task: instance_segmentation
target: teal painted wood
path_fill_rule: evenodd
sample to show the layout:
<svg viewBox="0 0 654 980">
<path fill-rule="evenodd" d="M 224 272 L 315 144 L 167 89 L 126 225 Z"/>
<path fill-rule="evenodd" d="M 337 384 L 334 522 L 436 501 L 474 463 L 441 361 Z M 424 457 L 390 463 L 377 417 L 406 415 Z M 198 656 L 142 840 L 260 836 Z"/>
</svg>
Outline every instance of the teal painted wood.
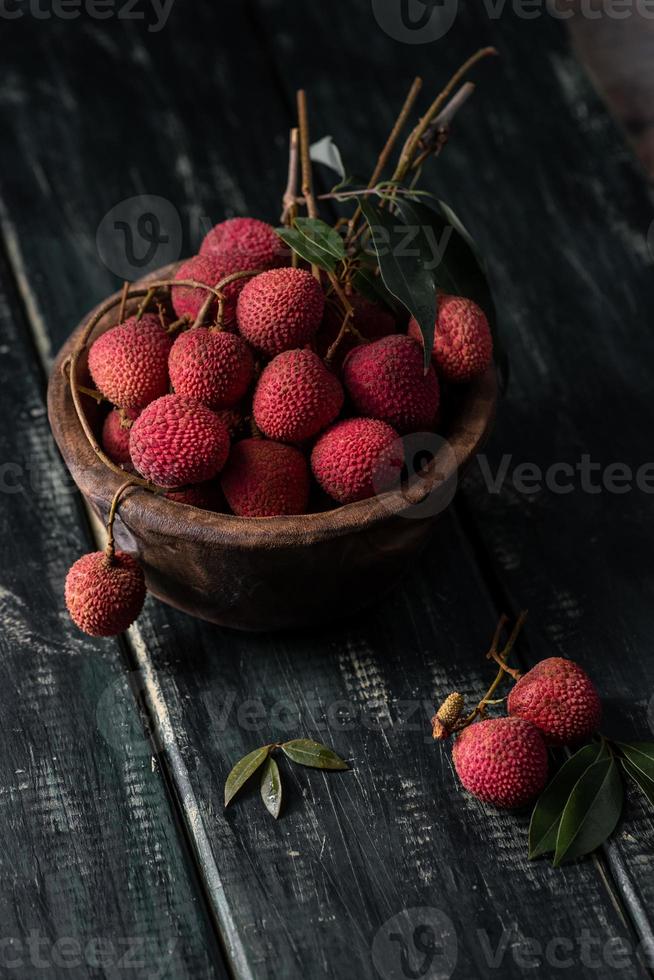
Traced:
<svg viewBox="0 0 654 980">
<path fill-rule="evenodd" d="M 373 941 L 396 928 L 387 922 L 405 908 L 437 908 L 451 920 L 458 955 L 454 976 L 522 976 L 519 939 L 573 943 L 572 964 L 561 973 L 613 977 L 606 961 L 596 970 L 581 959 L 584 930 L 601 943 L 633 937 L 602 867 L 589 862 L 557 872 L 525 861 L 526 819 L 485 809 L 460 792 L 446 750 L 430 742 L 428 719 L 433 705 L 454 687 L 475 698 L 489 681 L 483 654 L 497 615 L 488 586 L 454 517 L 444 520 L 432 550 L 395 598 L 351 626 L 310 635 L 249 638 L 206 626 L 150 601 L 129 650 L 157 729 L 165 761 L 236 976 L 381 976 L 399 947 L 391 942 L 387 961 Z M 18 50 L 6 53 L 15 99 L 0 106 L 0 117 L 10 133 L 0 183 L 6 240 L 45 358 L 85 310 L 112 287 L 116 277 L 98 261 L 96 231 L 106 213 L 123 199 L 144 192 L 161 195 L 181 212 L 184 252 L 198 243 L 203 216 L 214 222 L 233 210 L 275 219 L 285 178 L 285 146 L 293 84 L 310 88 L 316 136 L 329 130 L 350 149 L 352 124 L 366 160 L 372 162 L 418 63 L 436 84 L 443 79 L 426 50 L 407 52 L 379 32 L 367 4 L 335 3 L 328 13 L 341 30 L 340 43 L 316 6 L 268 3 L 260 8 L 228 2 L 215 9 L 174 7 L 167 28 L 152 37 L 132 23 L 85 24 L 81 51 L 75 24 L 18 25 L 43 59 L 43 76 L 27 71 Z M 323 774 L 300 769 L 288 772 L 286 815 L 275 825 L 254 792 L 222 815 L 222 782 L 234 759 L 268 737 L 301 732 L 330 742 L 353 762 L 352 774 Z M 474 221 L 478 197 L 460 189 L 470 179 L 467 119 L 443 159 L 451 169 L 454 201 Z M 504 187 L 491 153 L 485 153 L 489 182 Z M 111 79 L 111 128 L 100 125 Z M 509 228 L 500 239 L 507 267 L 512 259 Z M 378 113 L 369 112 L 367 91 L 379 86 Z M 522 106 L 512 102 L 509 122 L 518 132 Z M 42 230 L 62 227 L 55 249 Z M 622 973 L 626 978 L 642 975 L 633 958 Z M 220 56 L 202 58 L 210 37 Z M 494 97 L 509 97 L 509 88 L 490 85 Z M 444 60 L 457 61 L 461 52 L 451 45 Z M 355 57 L 365 40 L 366 63 Z M 466 50 L 476 29 L 467 24 Z M 30 165 L 18 167 L 22 151 Z M 484 111 L 477 99 L 474 120 Z"/>
<path fill-rule="evenodd" d="M 145 731 L 137 684 L 133 687 L 118 641 L 96 641 L 77 632 L 62 607 L 62 586 L 68 566 L 90 547 L 78 494 L 64 470 L 50 435 L 45 412 L 42 371 L 3 256 L 0 260 L 0 399 L 3 422 L 0 432 L 0 536 L 3 542 L 0 572 L 0 699 L 3 733 L 0 745 L 0 817 L 3 828 L 0 856 L 0 975 L 29 979 L 45 977 L 224 977 L 221 957 L 186 842 L 175 817 L 153 746 Z"/>
</svg>

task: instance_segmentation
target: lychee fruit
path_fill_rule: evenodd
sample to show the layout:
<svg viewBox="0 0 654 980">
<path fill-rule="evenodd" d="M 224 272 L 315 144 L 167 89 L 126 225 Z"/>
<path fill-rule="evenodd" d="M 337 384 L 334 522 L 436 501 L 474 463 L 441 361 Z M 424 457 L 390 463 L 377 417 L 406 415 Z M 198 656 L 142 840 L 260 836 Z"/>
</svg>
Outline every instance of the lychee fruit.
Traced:
<svg viewBox="0 0 654 980">
<path fill-rule="evenodd" d="M 214 253 L 205 253 L 191 258 L 180 266 L 174 278 L 178 280 L 191 280 L 215 287 L 221 281 L 234 273 L 248 271 L 253 268 L 244 258 L 237 253 L 218 254 Z M 182 286 L 173 286 L 171 291 L 173 307 L 178 317 L 186 316 L 192 323 L 196 319 L 210 292 L 200 287 Z M 224 312 L 223 327 L 235 329 L 236 301 L 247 280 L 246 278 L 239 278 L 224 287 Z M 218 312 L 219 306 L 217 298 L 210 304 L 207 314 L 207 322 L 215 322 Z"/>
<path fill-rule="evenodd" d="M 319 282 L 306 270 L 290 267 L 269 270 L 253 278 L 244 286 L 237 303 L 237 318 L 238 328 L 243 337 L 258 350 L 271 357 L 284 351 L 303 346 L 311 342 L 320 324 L 324 309 L 324 294 Z"/>
<path fill-rule="evenodd" d="M 455 383 L 467 382 L 483 373 L 491 363 L 493 355 L 493 343 L 489 323 L 482 309 L 470 299 L 456 296 L 446 295 L 440 298 L 436 323 L 432 360 L 438 372 L 445 380 Z M 422 335 L 418 323 L 412 318 L 409 323 L 408 334 L 422 344 Z"/>
<path fill-rule="evenodd" d="M 207 510 L 214 510 L 218 502 L 218 497 L 216 485 L 212 482 L 207 482 L 187 487 L 183 490 L 166 492 L 165 497 L 169 500 Z"/>
<path fill-rule="evenodd" d="M 298 449 L 281 443 L 255 438 L 239 441 L 233 448 L 226 466 L 221 476 L 221 485 L 228 504 L 236 515 L 247 517 L 267 517 L 281 515 L 303 514 L 306 510 L 309 493 L 309 475 L 306 460 Z"/>
<path fill-rule="evenodd" d="M 174 391 L 181 395 L 193 398 L 215 410 L 231 407 L 244 396 L 252 380 L 254 372 L 254 361 L 250 348 L 240 336 L 211 328 L 197 327 L 181 334 L 173 344 L 168 361 L 170 378 Z"/>
<path fill-rule="evenodd" d="M 301 442 L 314 436 L 334 420 L 342 407 L 344 396 L 341 384 L 316 354 L 307 349 L 297 349 L 280 353 L 265 367 L 258 381 L 253 400 L 253 411 L 254 421 L 262 433 L 270 439 L 293 443 Z"/>
<path fill-rule="evenodd" d="M 464 787 L 481 800 L 499 807 L 514 808 L 523 806 L 539 794 L 547 782 L 548 768 L 547 750 L 541 732 L 529 722 L 519 718 L 502 717 L 473 723 L 463 730 L 454 743 L 452 755 L 456 771 Z"/>
<path fill-rule="evenodd" d="M 247 263 L 246 268 L 260 269 L 264 270 L 285 264 L 288 251 L 272 226 L 260 220 L 246 217 L 238 217 L 223 221 L 212 228 L 205 237 L 200 248 L 200 254 L 236 254 Z"/>
<path fill-rule="evenodd" d="M 129 451 L 129 436 L 132 423 L 138 416 L 138 411 L 131 409 L 114 409 L 109 412 L 104 421 L 102 431 L 102 446 L 107 456 L 116 464 L 128 470 L 134 469 Z"/>
<path fill-rule="evenodd" d="M 135 315 L 107 331 L 94 341 L 89 351 L 88 364 L 93 381 L 102 394 L 115 405 L 125 409 L 140 409 L 167 392 L 169 387 L 167 363 L 172 341 L 156 315 L 146 313 L 138 321 Z"/>
<path fill-rule="evenodd" d="M 234 440 L 241 432 L 244 426 L 245 419 L 240 406 L 219 410 L 216 413 L 221 420 L 225 425 L 229 433 L 230 439 Z"/>
<path fill-rule="evenodd" d="M 327 494 L 342 505 L 370 497 L 387 489 L 398 482 L 404 460 L 402 444 L 397 432 L 385 422 L 374 419 L 355 418 L 338 422 L 321 435 L 312 450 L 311 465 L 315 479 Z"/>
<path fill-rule="evenodd" d="M 125 631 L 134 621 L 141 611 L 146 593 L 144 574 L 140 566 L 132 556 L 122 551 L 116 551 L 113 556 L 101 551 L 84 555 L 74 563 L 68 573 L 65 584 L 65 601 L 72 619 L 81 630 L 92 636 L 113 636 Z"/>
<path fill-rule="evenodd" d="M 369 344 L 360 345 L 349 354 L 343 366 L 343 381 L 355 407 L 361 415 L 384 420 L 401 434 L 433 429 L 440 400 L 438 379 L 431 364 L 425 375 L 422 349 L 416 341 L 404 335 L 394 334 Z"/>
<path fill-rule="evenodd" d="M 547 744 L 555 746 L 567 745 L 581 741 L 597 731 L 601 717 L 601 702 L 596 688 L 584 670 L 574 662 L 560 657 L 552 657 L 541 661 L 517 681 L 508 696 L 507 709 L 510 716 L 527 720 L 537 727 L 543 734 Z"/>
<path fill-rule="evenodd" d="M 140 415 L 131 428 L 129 450 L 134 466 L 143 477 L 162 487 L 174 488 L 210 480 L 221 470 L 228 456 L 230 440 L 226 426 L 214 412 L 201 403 L 177 394 L 164 396 L 151 403 Z"/>
<path fill-rule="evenodd" d="M 354 292 L 348 299 L 354 311 L 351 321 L 357 332 L 367 340 L 373 341 L 392 334 L 396 329 L 396 321 L 392 313 L 379 304 L 373 302 Z M 344 317 L 341 308 L 327 301 L 323 318 L 316 339 L 316 349 L 320 356 L 325 356 L 338 337 L 342 326 Z M 334 354 L 333 365 L 340 365 L 351 350 L 360 343 L 352 332 L 346 331 Z"/>
</svg>

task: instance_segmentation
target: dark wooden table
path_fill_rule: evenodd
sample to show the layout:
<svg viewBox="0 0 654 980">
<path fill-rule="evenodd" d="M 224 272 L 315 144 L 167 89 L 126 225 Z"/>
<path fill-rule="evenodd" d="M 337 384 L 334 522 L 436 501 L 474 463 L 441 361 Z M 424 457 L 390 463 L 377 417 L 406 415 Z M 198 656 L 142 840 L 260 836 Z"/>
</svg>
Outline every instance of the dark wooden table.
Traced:
<svg viewBox="0 0 654 980">
<path fill-rule="evenodd" d="M 460 792 L 447 748 L 430 741 L 428 720 L 434 704 L 453 688 L 476 699 L 489 681 L 482 657 L 499 612 L 530 607 L 522 664 L 553 654 L 570 655 L 590 669 L 606 702 L 606 733 L 648 735 L 647 708 L 654 689 L 652 492 L 588 492 L 576 475 L 573 493 L 519 492 L 511 475 L 518 464 L 593 463 L 639 466 L 651 460 L 654 277 L 648 239 L 652 210 L 645 182 L 623 140 L 569 49 L 563 25 L 547 16 L 526 20 L 506 11 L 495 21 L 463 4 L 447 37 L 430 46 L 399 43 L 381 29 L 367 0 L 231 0 L 192 4 L 177 0 L 165 28 L 154 32 L 150 6 L 135 6 L 147 19 L 41 16 L 1 17 L 0 164 L 1 577 L 0 744 L 0 975 L 10 977 L 403 978 L 393 917 L 407 908 L 439 934 L 439 955 L 426 973 L 413 949 L 414 976 L 467 978 L 524 976 L 643 977 L 654 956 L 650 909 L 654 900 L 653 826 L 640 798 L 631 796 L 618 834 L 593 858 L 559 870 L 526 859 L 526 816 L 499 813 Z M 158 194 L 180 212 L 183 254 L 193 252 L 206 225 L 238 212 L 277 220 L 295 88 L 310 91 L 314 137 L 332 132 L 353 170 L 369 170 L 413 75 L 419 72 L 434 91 L 465 56 L 485 43 L 497 45 L 503 58 L 478 70 L 479 90 L 458 121 L 453 140 L 431 171 L 428 184 L 459 211 L 489 258 L 512 375 L 486 461 L 493 474 L 508 453 L 508 478 L 491 494 L 476 466 L 426 554 L 394 597 L 351 624 L 299 634 L 256 636 L 223 632 L 149 600 L 137 627 L 121 641 L 93 641 L 74 630 L 63 609 L 62 584 L 69 563 L 91 545 L 84 509 L 53 447 L 43 404 L 50 359 L 84 311 L 118 285 L 120 269 L 101 261 L 95 234 L 108 211 L 133 195 Z M 234 760 L 263 741 L 302 734 L 330 743 L 352 763 L 345 776 L 290 769 L 284 818 L 275 824 L 252 792 L 223 814 L 223 781 Z"/>
</svg>

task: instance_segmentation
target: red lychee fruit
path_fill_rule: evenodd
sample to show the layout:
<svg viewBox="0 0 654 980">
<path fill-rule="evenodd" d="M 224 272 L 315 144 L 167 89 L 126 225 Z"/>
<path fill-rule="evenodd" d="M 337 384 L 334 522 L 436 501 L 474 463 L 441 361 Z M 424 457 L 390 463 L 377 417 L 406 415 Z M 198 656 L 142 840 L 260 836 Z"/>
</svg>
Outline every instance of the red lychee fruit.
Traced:
<svg viewBox="0 0 654 980">
<path fill-rule="evenodd" d="M 465 728 L 455 741 L 452 754 L 456 771 L 464 787 L 479 799 L 499 807 L 514 808 L 523 806 L 539 794 L 546 784 L 548 772 L 547 750 L 541 732 L 529 722 L 518 718 L 503 717 L 474 723 Z"/>
<path fill-rule="evenodd" d="M 128 470 L 132 470 L 133 466 L 129 451 L 129 434 L 132 423 L 138 416 L 138 411 L 131 409 L 124 410 L 113 408 L 104 420 L 102 432 L 102 446 L 108 457 L 116 464 Z"/>
<path fill-rule="evenodd" d="M 439 308 L 436 322 L 432 360 L 439 374 L 447 381 L 457 383 L 466 382 L 484 373 L 492 361 L 493 345 L 490 327 L 486 316 L 479 306 L 471 300 L 459 296 L 444 295 L 439 300 Z M 418 323 L 412 318 L 409 323 L 408 334 L 422 344 L 422 335 Z"/>
<path fill-rule="evenodd" d="M 318 281 L 306 270 L 291 267 L 270 270 L 253 278 L 244 286 L 237 303 L 237 320 L 239 331 L 253 347 L 271 357 L 284 351 L 303 346 L 311 342 L 320 324 L 324 309 L 324 294 Z"/>
<path fill-rule="evenodd" d="M 200 254 L 237 254 L 247 263 L 246 268 L 266 270 L 286 263 L 288 250 L 271 225 L 257 219 L 242 217 L 238 217 L 223 221 L 212 228 L 205 237 L 200 248 Z"/>
<path fill-rule="evenodd" d="M 115 405 L 127 409 L 140 409 L 167 392 L 169 387 L 167 363 L 172 341 L 156 315 L 145 313 L 139 321 L 133 316 L 102 334 L 92 345 L 89 351 L 88 364 L 93 381 L 104 396 Z"/>
<path fill-rule="evenodd" d="M 126 630 L 138 616 L 143 606 L 146 590 L 144 575 L 140 566 L 131 555 L 117 550 L 112 557 L 101 551 L 82 556 L 72 566 L 68 573 L 65 584 L 65 601 L 72 619 L 81 630 L 92 636 L 113 636 Z"/>
<path fill-rule="evenodd" d="M 264 369 L 258 381 L 253 400 L 253 414 L 255 422 L 262 433 L 271 439 L 294 443 L 301 442 L 314 436 L 334 420 L 342 407 L 344 396 L 341 384 L 315 353 L 307 349 L 284 351 L 276 356 Z"/>
<path fill-rule="evenodd" d="M 596 732 L 599 726 L 601 717 L 601 702 L 596 688 L 584 670 L 574 662 L 560 657 L 551 657 L 540 662 L 517 681 L 508 696 L 507 707 L 509 715 L 527 720 L 541 730 L 548 745 L 558 746 L 571 744 L 582 740 Z"/>
<path fill-rule="evenodd" d="M 424 374 L 423 351 L 416 341 L 404 335 L 394 334 L 372 343 L 355 348 L 346 358 L 343 368 L 343 381 L 355 407 L 362 415 L 383 420 L 394 427 L 400 434 L 433 429 L 440 399 L 438 379 L 432 366 Z"/>
<path fill-rule="evenodd" d="M 313 449 L 311 457 L 311 466 L 315 478 L 326 493 L 341 504 L 345 504 L 370 497 L 385 490 L 398 481 L 404 460 L 402 446 L 398 433 L 385 422 L 374 419 L 355 418 L 338 422 L 321 435 Z"/>
<path fill-rule="evenodd" d="M 221 476 L 221 485 L 228 504 L 236 515 L 247 517 L 268 517 L 280 515 L 301 514 L 306 511 L 309 493 L 309 475 L 306 460 L 298 449 L 281 443 L 254 438 L 239 441 L 233 448 L 226 466 Z"/>
<path fill-rule="evenodd" d="M 230 439 L 234 440 L 241 432 L 244 426 L 245 419 L 240 406 L 233 408 L 218 410 L 216 413 L 221 420 L 225 425 L 229 433 Z"/>
<path fill-rule="evenodd" d="M 373 341 L 392 334 L 396 329 L 396 321 L 392 313 L 380 305 L 369 300 L 359 294 L 354 293 L 347 298 L 355 311 L 351 321 L 357 332 L 367 340 Z M 327 301 L 325 311 L 316 339 L 316 349 L 320 356 L 324 357 L 339 335 L 344 320 L 340 307 Z M 349 352 L 359 343 L 354 334 L 347 331 L 340 342 L 332 362 L 333 366 L 340 366 Z"/>
<path fill-rule="evenodd" d="M 166 498 L 174 502 L 181 503 L 202 509 L 209 510 L 214 510 L 218 501 L 217 489 L 215 483 L 209 482 L 187 487 L 186 489 L 178 491 L 170 491 L 165 494 Z"/>
<path fill-rule="evenodd" d="M 142 412 L 131 428 L 129 450 L 135 467 L 142 476 L 160 486 L 173 488 L 187 484 L 201 483 L 212 479 L 222 468 L 228 456 L 230 439 L 226 426 L 214 412 L 195 400 L 173 394 L 157 399 Z"/>
<path fill-rule="evenodd" d="M 232 253 L 226 254 L 207 253 L 190 258 L 180 267 L 175 275 L 175 280 L 191 280 L 213 286 L 234 273 L 247 271 L 253 268 L 241 255 Z M 173 307 L 178 317 L 187 316 L 193 323 L 210 293 L 200 287 L 174 286 L 171 291 Z M 225 301 L 223 327 L 235 329 L 236 301 L 248 278 L 239 278 L 224 288 Z M 206 322 L 214 322 L 218 313 L 218 299 L 214 300 L 208 310 Z"/>
<path fill-rule="evenodd" d="M 249 347 L 240 336 L 210 328 L 198 327 L 182 333 L 175 341 L 169 355 L 169 374 L 175 393 L 193 398 L 215 410 L 232 407 L 244 396 L 252 380 L 254 372 L 254 360 Z"/>
</svg>

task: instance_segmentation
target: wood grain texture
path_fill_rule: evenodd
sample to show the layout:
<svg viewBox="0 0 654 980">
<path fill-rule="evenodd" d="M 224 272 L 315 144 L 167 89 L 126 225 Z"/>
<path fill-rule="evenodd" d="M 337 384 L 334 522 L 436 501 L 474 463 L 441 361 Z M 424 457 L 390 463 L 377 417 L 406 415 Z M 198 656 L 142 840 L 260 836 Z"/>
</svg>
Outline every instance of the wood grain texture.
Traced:
<svg viewBox="0 0 654 980">
<path fill-rule="evenodd" d="M 48 429 L 43 396 L 43 378 L 3 257 L 0 263 L 0 375 L 3 424 L 0 433 L 0 534 L 4 545 L 0 577 L 0 709 L 4 726 L 0 751 L 0 812 L 4 830 L 0 859 L 0 914 L 2 947 L 0 974 L 30 980 L 37 977 L 179 976 L 185 978 L 223 977 L 224 973 L 209 917 L 198 897 L 199 885 L 139 709 L 138 683 L 133 691 L 118 642 L 97 642 L 77 632 L 63 609 L 62 589 L 67 567 L 90 545 L 83 529 L 80 497 L 60 461 Z"/>
<path fill-rule="evenodd" d="M 615 977 L 610 961 L 587 962 L 581 949 L 585 933 L 604 950 L 608 941 L 633 938 L 603 867 L 590 861 L 555 872 L 542 863 L 526 864 L 526 817 L 499 814 L 461 794 L 445 748 L 432 745 L 427 721 L 434 703 L 455 687 L 476 698 L 489 678 L 482 659 L 497 613 L 458 523 L 447 517 L 431 550 L 405 587 L 384 605 L 346 629 L 274 637 L 242 637 L 198 622 L 151 602 L 130 640 L 163 750 L 237 977 L 377 976 L 370 949 L 379 927 L 403 909 L 420 906 L 444 910 L 453 923 L 458 949 L 455 977 L 524 976 L 521 941 L 560 939 L 572 945 L 571 964 L 556 967 L 556 975 Z M 355 136 L 365 160 L 372 162 L 418 64 L 434 83 L 479 40 L 480 27 L 466 20 L 465 30 L 433 53 L 394 45 L 373 21 L 368 3 L 322 5 L 221 3 L 220 20 L 209 6 L 175 7 L 168 28 L 150 40 L 129 25 L 85 25 L 83 53 L 75 57 L 75 25 L 64 24 L 30 38 L 44 58 L 47 83 L 24 65 L 17 50 L 7 51 L 7 72 L 21 98 L 0 106 L 0 118 L 30 155 L 30 167 L 19 172 L 11 138 L 0 178 L 6 236 L 44 352 L 60 343 L 80 312 L 108 291 L 112 275 L 99 268 L 94 231 L 107 209 L 133 192 L 159 193 L 175 203 L 186 217 L 210 214 L 215 221 L 232 209 L 274 219 L 284 181 L 290 86 L 305 81 L 323 126 L 350 150 Z M 460 209 L 487 250 L 492 244 L 504 310 L 525 329 L 526 310 L 543 307 L 539 293 L 515 297 L 513 276 L 525 276 L 529 263 L 525 244 L 517 257 L 513 245 L 526 195 L 532 192 L 517 152 L 523 117 L 534 112 L 517 80 L 537 41 L 531 36 L 511 50 L 505 79 L 490 83 L 490 99 L 508 107 L 494 126 L 487 107 L 476 102 L 443 159 L 449 199 Z M 354 771 L 341 775 L 284 768 L 288 790 L 285 815 L 277 824 L 266 814 L 255 791 L 222 815 L 222 780 L 237 757 L 269 737 L 305 733 L 326 741 L 351 760 Z M 115 87 L 111 138 L 92 124 L 104 110 L 104 79 Z M 546 34 L 555 62 L 579 85 L 576 69 L 561 52 L 558 34 Z M 541 182 L 552 150 L 543 136 L 530 151 Z M 75 99 L 74 135 L 53 104 Z M 46 249 L 42 229 L 56 226 L 63 212 L 67 231 Z M 61 166 L 61 152 L 86 134 L 70 170 Z M 220 47 L 220 58 L 201 58 L 208 36 Z M 633 957 L 619 975 L 642 976 L 641 967 Z M 498 194 L 511 183 L 496 161 L 497 155 L 513 180 L 513 199 Z M 518 419 L 530 433 L 534 424 L 526 410 Z M 370 91 L 379 91 L 374 114 L 368 108 Z M 571 242 L 564 257 L 573 264 L 577 254 Z M 233 39 L 248 36 L 252 43 L 236 47 Z M 491 959 L 501 941 L 499 968 Z M 598 160 L 585 162 L 589 176 Z"/>
</svg>

